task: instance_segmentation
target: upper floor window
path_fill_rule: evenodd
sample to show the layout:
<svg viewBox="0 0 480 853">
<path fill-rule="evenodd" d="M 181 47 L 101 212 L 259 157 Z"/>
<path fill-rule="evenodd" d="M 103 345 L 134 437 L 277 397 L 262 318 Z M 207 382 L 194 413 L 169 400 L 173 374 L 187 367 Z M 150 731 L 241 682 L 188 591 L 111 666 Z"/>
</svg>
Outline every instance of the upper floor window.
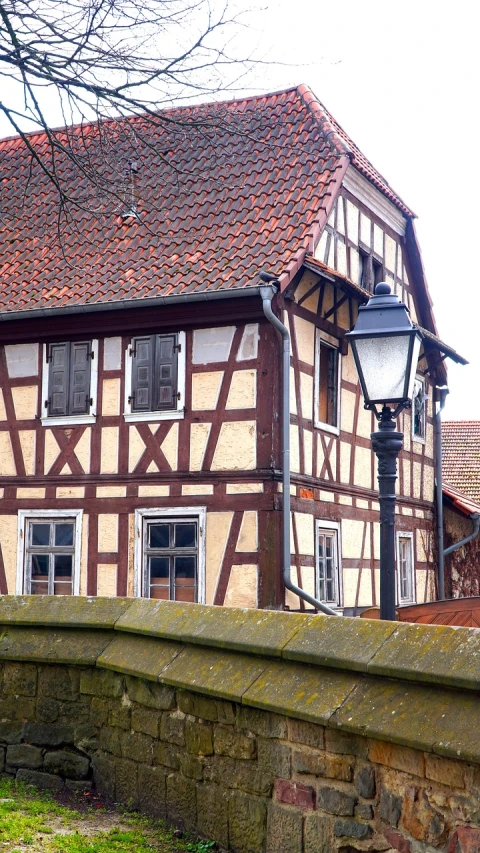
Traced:
<svg viewBox="0 0 480 853">
<path fill-rule="evenodd" d="M 133 338 L 127 352 L 126 400 L 125 413 L 127 420 L 138 420 L 145 416 L 147 420 L 158 419 L 181 416 L 184 409 L 185 363 L 185 333 L 142 336 Z"/>
<path fill-rule="evenodd" d="M 97 341 L 76 341 L 74 342 L 62 342 L 45 345 L 44 352 L 42 419 L 55 419 L 57 423 L 66 423 L 77 419 L 83 422 L 93 422 L 95 417 L 97 374 Z"/>
<path fill-rule="evenodd" d="M 341 358 L 338 348 L 331 342 L 321 337 L 317 330 L 315 377 L 315 426 L 337 433 L 339 432 L 340 415 L 339 408 L 340 396 L 339 392 L 340 372 L 340 362 Z"/>
<path fill-rule="evenodd" d="M 340 605 L 341 591 L 339 550 L 339 529 L 338 524 L 330 522 L 316 521 L 317 575 L 317 593 L 319 600 L 334 606 Z"/>
<path fill-rule="evenodd" d="M 412 436 L 414 440 L 421 441 L 425 441 L 426 435 L 426 427 L 427 403 L 428 397 L 426 393 L 426 383 L 424 377 L 416 377 L 414 384 L 412 404 Z"/>
<path fill-rule="evenodd" d="M 19 522 L 19 546 L 18 555 L 19 561 L 17 577 L 17 593 L 48 595 L 70 595 L 79 593 L 79 581 L 82 511 L 78 510 L 52 511 L 27 510 L 18 512 Z"/>
<path fill-rule="evenodd" d="M 413 533 L 398 533 L 397 538 L 397 574 L 398 600 L 399 604 L 415 603 L 414 572 L 413 547 Z"/>
</svg>

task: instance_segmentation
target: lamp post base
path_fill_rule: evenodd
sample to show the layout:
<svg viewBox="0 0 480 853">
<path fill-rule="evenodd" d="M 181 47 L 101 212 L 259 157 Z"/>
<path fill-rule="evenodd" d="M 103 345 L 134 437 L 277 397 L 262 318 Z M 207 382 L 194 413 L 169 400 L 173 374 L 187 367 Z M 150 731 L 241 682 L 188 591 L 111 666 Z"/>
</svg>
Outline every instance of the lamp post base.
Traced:
<svg viewBox="0 0 480 853">
<path fill-rule="evenodd" d="M 372 446 L 378 460 L 378 472 L 380 515 L 380 619 L 396 621 L 395 544 L 395 484 L 397 477 L 397 458 L 403 446 L 403 433 L 397 432 L 392 410 L 387 406 L 383 406 L 378 425 L 378 431 L 371 434 Z"/>
</svg>

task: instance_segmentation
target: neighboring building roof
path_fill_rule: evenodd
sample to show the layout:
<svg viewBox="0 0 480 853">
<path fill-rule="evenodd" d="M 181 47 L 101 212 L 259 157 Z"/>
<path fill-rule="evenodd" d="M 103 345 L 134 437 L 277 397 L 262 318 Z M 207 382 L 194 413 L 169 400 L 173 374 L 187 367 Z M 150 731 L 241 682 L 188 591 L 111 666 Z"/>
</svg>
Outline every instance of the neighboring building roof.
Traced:
<svg viewBox="0 0 480 853">
<path fill-rule="evenodd" d="M 480 504 L 480 421 L 444 421 L 442 425 L 442 453 L 443 475 L 445 482 L 471 500 Z"/>
<path fill-rule="evenodd" d="M 444 496 L 450 499 L 454 507 L 467 516 L 474 514 L 480 514 L 480 504 L 470 499 L 463 494 L 459 490 L 454 488 L 447 483 L 443 483 L 442 488 Z"/>
<path fill-rule="evenodd" d="M 150 136 L 154 147 L 139 143 L 137 180 L 141 221 L 121 218 L 118 208 L 105 218 L 92 216 L 88 209 L 71 211 L 58 234 L 58 203 L 54 187 L 36 163 L 32 165 L 25 144 L 17 137 L 1 141 L 2 191 L 0 198 L 0 310 L 4 316 L 39 309 L 73 308 L 139 299 L 245 288 L 257 282 L 257 273 L 263 266 L 280 276 L 283 288 L 300 267 L 323 227 L 350 162 L 407 216 L 414 216 L 306 86 L 269 95 L 166 112 L 169 123 L 158 125 L 141 116 L 124 120 L 132 132 L 123 152 L 121 134 L 114 155 L 118 169 L 131 155 L 130 138 Z M 79 128 L 68 130 L 68 144 L 94 137 L 95 129 Z M 71 163 L 60 160 L 75 194 L 87 193 L 88 187 L 74 184 Z M 49 144 L 45 136 L 32 134 L 30 139 L 47 157 Z M 179 118 L 184 124 L 200 118 L 204 126 L 188 130 L 171 122 Z M 205 126 L 209 118 L 217 121 L 217 126 Z"/>
</svg>

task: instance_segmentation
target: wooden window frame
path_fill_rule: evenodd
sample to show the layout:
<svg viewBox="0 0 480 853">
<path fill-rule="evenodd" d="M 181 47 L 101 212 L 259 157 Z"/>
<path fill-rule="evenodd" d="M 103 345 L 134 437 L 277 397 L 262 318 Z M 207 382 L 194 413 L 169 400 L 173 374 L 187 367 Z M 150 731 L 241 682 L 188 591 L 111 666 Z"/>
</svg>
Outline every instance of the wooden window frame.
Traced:
<svg viewBox="0 0 480 853">
<path fill-rule="evenodd" d="M 98 339 L 93 339 L 90 341 L 92 357 L 90 372 L 90 395 L 91 401 L 89 414 L 85 414 L 54 416 L 49 415 L 47 402 L 49 395 L 49 377 L 50 363 L 48 359 L 50 343 L 43 344 L 42 357 L 42 388 L 41 411 L 41 423 L 45 426 L 66 426 L 74 424 L 92 424 L 96 422 L 97 395 L 98 379 Z M 58 343 L 68 343 L 65 341 L 54 341 L 53 344 Z"/>
<path fill-rule="evenodd" d="M 41 521 L 48 521 L 73 520 L 75 524 L 74 544 L 73 574 L 72 583 L 73 595 L 80 595 L 80 587 L 81 551 L 82 541 L 83 509 L 47 510 L 35 509 L 33 510 L 18 510 L 18 519 L 17 554 L 16 595 L 24 595 L 27 547 L 26 534 L 28 523 L 37 519 Z"/>
<path fill-rule="evenodd" d="M 185 332 L 176 332 L 178 349 L 177 360 L 177 389 L 178 395 L 175 406 L 171 410 L 132 411 L 131 399 L 132 395 L 132 381 L 133 359 L 132 345 L 128 345 L 125 356 L 125 380 L 124 417 L 126 422 L 134 422 L 145 421 L 152 422 L 164 420 L 183 419 L 185 412 L 186 355 L 186 337 Z M 173 333 L 164 333 L 169 335 Z"/>
<path fill-rule="evenodd" d="M 314 379 L 314 427 L 336 435 L 340 435 L 341 411 L 341 385 L 342 357 L 339 344 L 339 341 L 317 329 L 316 331 L 315 352 Z M 335 426 L 319 420 L 320 386 L 320 355 L 322 345 L 336 351 L 337 367 L 336 408 L 336 419 L 337 423 Z"/>
<path fill-rule="evenodd" d="M 343 582 L 341 552 L 341 526 L 339 522 L 325 520 L 315 519 L 315 575 L 316 597 L 331 607 L 341 609 L 343 600 Z M 335 581 L 336 593 L 335 600 L 328 600 L 320 598 L 320 585 L 319 562 L 320 558 L 319 551 L 319 532 L 334 534 L 334 541 L 336 564 L 335 570 L 336 574 Z"/>
<path fill-rule="evenodd" d="M 197 574 L 197 603 L 205 603 L 205 577 L 206 517 L 207 509 L 203 506 L 198 507 L 178 507 L 144 508 L 135 510 L 135 540 L 134 563 L 134 597 L 144 597 L 145 573 L 145 541 L 146 521 L 173 521 L 177 519 L 192 519 L 198 523 L 198 551 Z"/>
<path fill-rule="evenodd" d="M 411 433 L 412 441 L 423 445 L 426 443 L 427 423 L 428 400 L 427 389 L 428 388 L 426 380 L 423 376 L 416 375 L 415 382 L 419 381 L 423 384 L 425 399 L 423 415 L 424 436 L 416 435 L 415 430 L 414 399 L 412 400 L 411 417 Z"/>
<path fill-rule="evenodd" d="M 397 601 L 399 606 L 404 606 L 416 603 L 416 587 L 415 580 L 416 576 L 415 569 L 414 540 L 414 534 L 410 531 L 396 531 L 396 570 L 397 592 Z M 402 597 L 401 592 L 400 561 L 401 562 L 400 546 L 401 540 L 408 541 L 409 545 L 410 563 L 410 569 L 408 581 L 409 589 L 409 593 L 406 597 Z"/>
</svg>

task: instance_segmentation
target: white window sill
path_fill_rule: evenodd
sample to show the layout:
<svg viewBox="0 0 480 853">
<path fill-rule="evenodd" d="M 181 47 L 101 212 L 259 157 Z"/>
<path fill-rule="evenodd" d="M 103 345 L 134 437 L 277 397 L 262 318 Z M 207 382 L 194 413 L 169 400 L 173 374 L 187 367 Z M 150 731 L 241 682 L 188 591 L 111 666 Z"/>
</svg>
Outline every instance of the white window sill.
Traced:
<svg viewBox="0 0 480 853">
<path fill-rule="evenodd" d="M 412 441 L 413 443 L 417 443 L 423 445 L 427 444 L 426 443 L 426 439 L 415 435 L 413 436 L 412 437 Z"/>
<path fill-rule="evenodd" d="M 154 422 L 168 420 L 183 419 L 185 415 L 185 411 L 183 408 L 178 410 L 161 412 L 137 412 L 139 413 L 125 412 L 124 416 L 126 423 L 136 422 Z"/>
<path fill-rule="evenodd" d="M 339 427 L 334 426 L 321 422 L 315 421 L 314 424 L 315 428 L 325 431 L 338 436 L 340 433 Z"/>
<path fill-rule="evenodd" d="M 83 415 L 64 417 L 42 417 L 41 422 L 43 426 L 64 426 L 88 424 L 94 424 L 96 421 L 96 415 Z"/>
</svg>

